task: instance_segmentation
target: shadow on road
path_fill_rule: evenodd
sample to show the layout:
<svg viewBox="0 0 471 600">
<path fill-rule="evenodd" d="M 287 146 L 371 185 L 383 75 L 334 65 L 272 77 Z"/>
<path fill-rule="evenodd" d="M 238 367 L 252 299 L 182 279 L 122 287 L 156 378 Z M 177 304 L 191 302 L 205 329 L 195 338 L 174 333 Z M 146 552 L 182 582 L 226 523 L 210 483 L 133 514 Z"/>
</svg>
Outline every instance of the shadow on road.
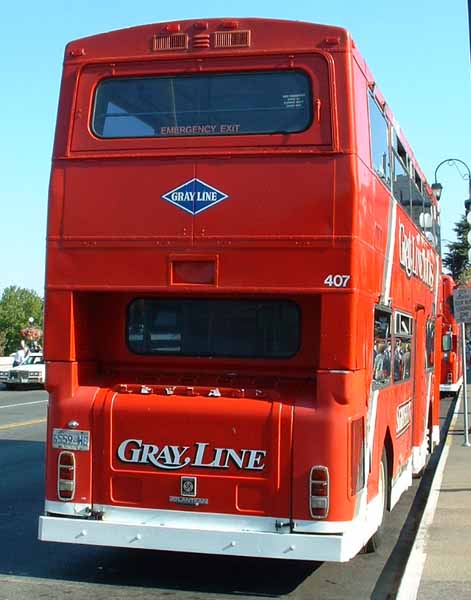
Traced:
<svg viewBox="0 0 471 600">
<path fill-rule="evenodd" d="M 322 563 L 213 556 L 119 549 L 39 542 L 37 538 L 38 518 L 43 509 L 44 489 L 44 446 L 43 442 L 0 440 L 0 541 L 0 575 L 9 575 L 124 586 L 134 586 L 209 593 L 217 595 L 226 594 L 247 594 L 264 597 L 275 597 L 291 593 L 320 567 Z"/>
</svg>

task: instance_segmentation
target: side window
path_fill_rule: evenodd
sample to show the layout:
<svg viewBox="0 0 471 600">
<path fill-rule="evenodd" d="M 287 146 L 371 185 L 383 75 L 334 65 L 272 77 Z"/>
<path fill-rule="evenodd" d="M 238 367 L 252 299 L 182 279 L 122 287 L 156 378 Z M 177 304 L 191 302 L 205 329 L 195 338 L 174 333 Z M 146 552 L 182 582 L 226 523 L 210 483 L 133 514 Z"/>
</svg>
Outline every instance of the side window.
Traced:
<svg viewBox="0 0 471 600">
<path fill-rule="evenodd" d="M 391 350 L 391 313 L 379 308 L 375 308 L 374 317 L 374 335 L 373 358 L 373 382 L 376 387 L 389 384 L 391 380 L 391 365 L 392 361 Z"/>
<path fill-rule="evenodd" d="M 388 132 L 388 126 L 384 115 L 373 97 L 369 94 L 369 111 L 370 127 L 372 167 L 379 177 L 389 186 L 391 181 L 389 153 Z"/>
<path fill-rule="evenodd" d="M 399 313 L 395 313 L 395 336 L 394 341 L 393 370 L 394 382 L 409 380 L 411 376 L 411 357 L 412 347 L 413 325 L 412 317 Z"/>
<path fill-rule="evenodd" d="M 433 245 L 435 245 L 435 239 L 434 226 L 432 212 L 432 201 L 424 191 L 423 198 L 423 211 L 420 218 L 420 225 L 423 231 L 425 236 L 429 242 Z"/>
<path fill-rule="evenodd" d="M 435 329 L 435 324 L 432 320 L 428 320 L 426 326 L 426 355 L 425 359 L 426 365 L 426 369 L 433 368 L 434 364 L 434 355 Z"/>
<path fill-rule="evenodd" d="M 409 176 L 402 162 L 396 153 L 393 153 L 394 159 L 393 193 L 395 198 L 405 209 L 408 213 L 410 215 L 412 211 L 411 202 L 411 189 Z"/>
<path fill-rule="evenodd" d="M 422 192 L 422 182 L 417 172 L 414 172 L 414 176 L 411 183 L 412 195 L 412 208 L 413 206 L 412 216 L 415 223 L 419 228 L 425 229 L 426 225 L 430 225 L 430 216 L 428 217 L 425 216 L 424 202 L 424 198 Z"/>
<path fill-rule="evenodd" d="M 405 209 L 409 215 L 413 215 L 413 200 L 409 170 L 409 158 L 402 143 L 394 131 L 393 154 L 393 164 L 394 168 L 393 183 L 393 194 L 395 198 Z"/>
</svg>

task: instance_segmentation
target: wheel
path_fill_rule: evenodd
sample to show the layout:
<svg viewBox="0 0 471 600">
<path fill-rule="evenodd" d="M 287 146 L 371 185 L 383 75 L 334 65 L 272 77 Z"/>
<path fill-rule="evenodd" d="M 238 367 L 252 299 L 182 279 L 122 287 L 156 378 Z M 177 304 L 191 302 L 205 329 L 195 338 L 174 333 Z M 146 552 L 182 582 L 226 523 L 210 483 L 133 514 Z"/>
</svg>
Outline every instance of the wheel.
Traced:
<svg viewBox="0 0 471 600">
<path fill-rule="evenodd" d="M 382 508 L 380 525 L 377 530 L 365 545 L 364 550 L 365 553 L 371 553 L 376 551 L 380 546 L 384 533 L 386 512 L 387 510 L 388 488 L 388 465 L 387 456 L 385 450 L 383 449 L 381 461 L 379 470 L 378 491 L 379 500 Z"/>
</svg>

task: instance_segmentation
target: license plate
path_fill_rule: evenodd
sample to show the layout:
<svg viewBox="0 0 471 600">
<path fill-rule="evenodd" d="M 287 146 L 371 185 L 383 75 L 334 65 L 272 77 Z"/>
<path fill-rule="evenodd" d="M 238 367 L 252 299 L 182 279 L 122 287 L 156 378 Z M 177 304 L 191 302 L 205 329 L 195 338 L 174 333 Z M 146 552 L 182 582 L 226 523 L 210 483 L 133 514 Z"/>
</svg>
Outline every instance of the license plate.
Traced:
<svg viewBox="0 0 471 600">
<path fill-rule="evenodd" d="M 88 451 L 90 446 L 90 432 L 88 431 L 73 430 L 67 429 L 58 429 L 54 428 L 52 435 L 52 447 L 59 449 L 69 450 Z"/>
</svg>

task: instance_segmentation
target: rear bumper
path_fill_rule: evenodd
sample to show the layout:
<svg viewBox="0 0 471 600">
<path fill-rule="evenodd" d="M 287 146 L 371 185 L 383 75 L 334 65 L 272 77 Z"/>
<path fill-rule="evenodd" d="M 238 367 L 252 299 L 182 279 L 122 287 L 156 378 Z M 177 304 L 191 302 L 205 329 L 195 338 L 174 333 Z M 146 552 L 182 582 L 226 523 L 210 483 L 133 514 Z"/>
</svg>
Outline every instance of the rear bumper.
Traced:
<svg viewBox="0 0 471 600">
<path fill-rule="evenodd" d="M 365 506 L 366 490 L 361 503 L 364 508 L 352 521 L 295 521 L 291 530 L 288 519 L 282 518 L 171 510 L 152 509 L 103 505 L 94 505 L 94 510 L 101 514 L 101 520 L 88 518 L 92 506 L 88 505 L 45 500 L 45 514 L 39 518 L 39 539 L 45 541 L 194 553 L 299 560 L 346 562 L 357 554 L 378 527 L 381 515 L 381 506 L 377 497 Z"/>
<path fill-rule="evenodd" d="M 335 535 L 257 532 L 251 531 L 228 531 L 201 529 L 185 529 L 156 524 L 132 524 L 50 516 L 42 516 L 39 520 L 39 539 L 43 541 L 59 542 L 169 551 L 238 556 L 308 560 L 346 561 L 351 558 L 349 544 L 346 535 Z"/>
</svg>

